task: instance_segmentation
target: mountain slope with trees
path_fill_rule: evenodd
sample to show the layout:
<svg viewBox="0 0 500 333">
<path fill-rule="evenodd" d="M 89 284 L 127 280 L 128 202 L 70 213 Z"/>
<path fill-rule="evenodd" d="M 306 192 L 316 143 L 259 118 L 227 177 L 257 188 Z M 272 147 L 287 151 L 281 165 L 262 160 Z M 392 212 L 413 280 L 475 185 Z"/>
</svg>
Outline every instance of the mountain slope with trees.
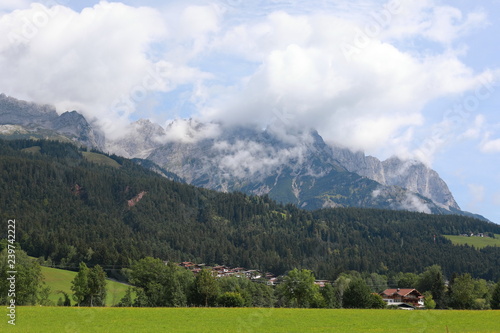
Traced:
<svg viewBox="0 0 500 333">
<path fill-rule="evenodd" d="M 253 268 L 280 274 L 294 268 L 305 268 L 313 270 L 317 277 L 330 279 L 347 270 L 356 270 L 362 272 L 419 272 L 433 264 L 439 264 L 445 273 L 469 273 L 474 276 L 497 281 L 500 277 L 500 247 L 477 249 L 466 246 L 455 246 L 442 235 L 459 234 L 469 232 L 500 233 L 500 225 L 461 216 L 451 215 L 440 216 L 400 211 L 352 208 L 325 209 L 312 212 L 302 210 L 292 205 L 281 205 L 266 197 L 249 196 L 241 193 L 220 193 L 169 180 L 126 159 L 110 155 L 121 167 L 117 168 L 91 163 L 84 158 L 80 149 L 70 144 L 50 141 L 19 140 L 15 141 L 0 141 L 0 203 L 2 220 L 15 218 L 17 222 L 17 239 L 29 255 L 49 260 L 56 265 L 76 269 L 81 261 L 92 267 L 99 263 L 105 269 L 129 267 L 132 261 L 151 256 L 166 260 L 214 263 Z"/>
<path fill-rule="evenodd" d="M 142 119 L 130 124 L 124 129 L 120 138 L 107 138 L 96 121 L 88 121 L 76 110 L 59 115 L 52 106 L 26 102 L 0 93 L 0 138 L 11 139 L 52 139 L 110 152 L 129 158 L 136 157 L 138 162 L 171 179 L 183 180 L 192 185 L 225 192 L 238 191 L 253 195 L 267 195 L 278 202 L 291 203 L 308 210 L 338 207 L 356 207 L 403 210 L 440 214 L 458 214 L 487 220 L 483 217 L 461 210 L 445 182 L 436 172 L 420 162 L 413 160 L 401 160 L 396 157 L 383 161 L 332 143 L 326 143 L 316 130 L 293 128 L 279 122 L 269 124 L 265 129 L 248 126 L 232 126 L 219 123 L 201 123 L 195 120 L 177 119 L 164 128 L 158 124 Z"/>
</svg>

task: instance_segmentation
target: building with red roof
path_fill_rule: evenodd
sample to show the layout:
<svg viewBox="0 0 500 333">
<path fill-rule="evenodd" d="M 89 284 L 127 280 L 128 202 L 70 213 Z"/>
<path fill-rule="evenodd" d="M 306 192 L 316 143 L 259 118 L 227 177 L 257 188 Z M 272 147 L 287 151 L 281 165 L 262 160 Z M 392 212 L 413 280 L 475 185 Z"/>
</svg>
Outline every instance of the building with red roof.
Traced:
<svg viewBox="0 0 500 333">
<path fill-rule="evenodd" d="M 424 308 L 424 297 L 419 291 L 415 289 L 405 288 L 396 288 L 394 289 L 386 289 L 380 294 L 384 300 L 388 305 L 394 305 L 399 306 L 402 304 L 410 305 L 416 308 Z"/>
</svg>

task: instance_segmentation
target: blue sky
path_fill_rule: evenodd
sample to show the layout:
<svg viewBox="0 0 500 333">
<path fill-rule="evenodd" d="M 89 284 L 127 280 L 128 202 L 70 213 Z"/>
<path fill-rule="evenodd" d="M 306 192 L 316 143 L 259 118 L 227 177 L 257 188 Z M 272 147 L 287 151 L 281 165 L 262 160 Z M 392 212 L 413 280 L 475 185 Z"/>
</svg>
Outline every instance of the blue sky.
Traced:
<svg viewBox="0 0 500 333">
<path fill-rule="evenodd" d="M 110 137 L 120 137 L 130 121 L 148 117 L 164 126 L 174 119 L 190 117 L 230 124 L 246 124 L 264 127 L 278 114 L 286 115 L 290 126 L 316 128 L 326 140 L 384 159 L 394 155 L 422 160 L 436 170 L 448 184 L 460 206 L 500 223 L 500 86 L 499 27 L 500 1 L 407 0 L 401 1 L 257 0 L 126 1 L 118 2 L 49 0 L 36 3 L 24 0 L 5 0 L 0 5 L 0 65 L 4 72 L 0 80 L 0 91 L 15 97 L 55 105 L 59 112 L 76 109 L 101 125 Z"/>
</svg>

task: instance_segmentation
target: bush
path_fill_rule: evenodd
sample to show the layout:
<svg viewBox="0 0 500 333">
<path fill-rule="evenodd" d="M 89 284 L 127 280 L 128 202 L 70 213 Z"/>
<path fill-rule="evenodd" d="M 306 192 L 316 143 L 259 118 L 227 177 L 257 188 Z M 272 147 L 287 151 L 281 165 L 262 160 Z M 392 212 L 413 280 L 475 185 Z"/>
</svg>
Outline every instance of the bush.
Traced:
<svg viewBox="0 0 500 333">
<path fill-rule="evenodd" d="M 236 292 L 226 292 L 220 295 L 219 296 L 217 302 L 219 306 L 224 307 L 244 307 L 245 303 L 245 301 L 241 294 Z"/>
<path fill-rule="evenodd" d="M 382 309 L 386 308 L 387 304 L 386 303 L 380 295 L 376 294 L 371 294 L 370 298 L 371 304 L 371 308 L 374 309 Z"/>
</svg>

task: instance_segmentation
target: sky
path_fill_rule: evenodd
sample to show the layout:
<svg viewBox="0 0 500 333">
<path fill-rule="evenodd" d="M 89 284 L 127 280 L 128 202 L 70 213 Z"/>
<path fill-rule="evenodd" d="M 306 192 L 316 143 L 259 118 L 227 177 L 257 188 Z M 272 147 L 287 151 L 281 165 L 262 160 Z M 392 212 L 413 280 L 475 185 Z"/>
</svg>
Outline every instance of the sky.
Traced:
<svg viewBox="0 0 500 333">
<path fill-rule="evenodd" d="M 55 0 L 35 2 L 24 0 L 2 0 L 0 4 L 0 92 L 21 99 L 55 105 L 58 111 L 77 110 L 101 126 L 109 138 L 119 138 L 130 121 L 146 118 L 165 126 L 177 118 L 194 118 L 206 122 L 265 127 L 277 119 L 290 128 L 316 128 L 326 141 L 384 159 L 394 155 L 420 160 L 436 170 L 447 183 L 462 209 L 480 214 L 500 224 L 500 53 L 499 30 L 500 1 L 432 0 L 351 1 L 343 0 L 195 0 L 147 1 L 127 0 L 119 2 Z"/>
</svg>

